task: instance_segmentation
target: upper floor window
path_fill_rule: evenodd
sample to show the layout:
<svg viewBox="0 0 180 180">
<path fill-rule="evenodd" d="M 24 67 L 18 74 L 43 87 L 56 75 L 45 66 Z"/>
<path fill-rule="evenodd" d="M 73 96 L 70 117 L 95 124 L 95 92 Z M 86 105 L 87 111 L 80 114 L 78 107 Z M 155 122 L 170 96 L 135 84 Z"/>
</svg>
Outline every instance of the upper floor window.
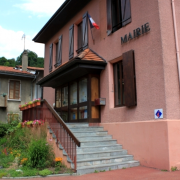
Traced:
<svg viewBox="0 0 180 180">
<path fill-rule="evenodd" d="M 78 54 L 83 51 L 83 34 L 82 30 L 83 32 L 82 27 L 82 21 L 79 25 L 78 23 L 78 48 L 77 52 Z"/>
<path fill-rule="evenodd" d="M 131 22 L 131 11 L 130 0 L 107 0 L 107 34 L 109 35 L 117 30 Z"/>
<path fill-rule="evenodd" d="M 9 99 L 18 100 L 20 100 L 20 81 L 16 80 L 10 80 L 9 83 Z"/>
<path fill-rule="evenodd" d="M 58 41 L 56 44 L 56 65 L 58 62 Z"/>
<path fill-rule="evenodd" d="M 49 54 L 49 72 L 53 71 L 52 70 L 53 56 L 53 44 L 50 45 Z"/>
<path fill-rule="evenodd" d="M 63 35 L 60 35 L 59 38 L 58 42 L 56 44 L 56 62 L 55 67 L 57 67 L 61 65 L 62 63 L 62 41 Z"/>
</svg>

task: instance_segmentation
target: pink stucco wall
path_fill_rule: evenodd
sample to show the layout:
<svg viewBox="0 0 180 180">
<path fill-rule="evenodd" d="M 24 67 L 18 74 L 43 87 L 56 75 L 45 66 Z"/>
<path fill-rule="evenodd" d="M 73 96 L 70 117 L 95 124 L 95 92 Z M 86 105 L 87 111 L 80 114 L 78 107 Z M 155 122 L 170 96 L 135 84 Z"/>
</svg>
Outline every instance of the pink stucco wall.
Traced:
<svg viewBox="0 0 180 180">
<path fill-rule="evenodd" d="M 180 142 L 178 138 L 180 134 L 180 120 L 162 120 L 160 121 L 152 121 L 140 122 L 108 123 L 102 123 L 101 126 L 103 126 L 105 130 L 108 130 L 108 133 L 112 135 L 114 139 L 117 139 L 118 143 L 123 145 L 123 148 L 128 150 L 128 154 L 133 154 L 135 160 L 139 160 L 141 165 L 160 169 L 171 170 L 171 167 L 174 166 L 180 168 Z"/>
</svg>

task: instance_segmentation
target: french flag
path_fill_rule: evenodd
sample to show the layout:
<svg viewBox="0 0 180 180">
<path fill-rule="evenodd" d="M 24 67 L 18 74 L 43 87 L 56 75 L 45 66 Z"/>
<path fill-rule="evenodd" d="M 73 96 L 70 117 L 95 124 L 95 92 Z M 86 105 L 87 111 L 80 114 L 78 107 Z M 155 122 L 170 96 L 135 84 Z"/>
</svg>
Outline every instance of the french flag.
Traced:
<svg viewBox="0 0 180 180">
<path fill-rule="evenodd" d="M 88 13 L 88 17 L 90 22 L 90 27 L 93 28 L 95 27 L 97 29 L 101 29 L 99 27 Z"/>
</svg>

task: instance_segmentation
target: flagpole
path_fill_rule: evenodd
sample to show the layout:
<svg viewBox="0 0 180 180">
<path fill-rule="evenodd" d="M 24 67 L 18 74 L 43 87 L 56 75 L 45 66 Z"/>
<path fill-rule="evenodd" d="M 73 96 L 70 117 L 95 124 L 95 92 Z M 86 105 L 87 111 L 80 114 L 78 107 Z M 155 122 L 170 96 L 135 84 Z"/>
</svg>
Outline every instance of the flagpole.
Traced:
<svg viewBox="0 0 180 180">
<path fill-rule="evenodd" d="M 95 43 L 92 32 L 92 28 L 90 26 L 92 38 L 93 42 L 93 45 Z"/>
</svg>

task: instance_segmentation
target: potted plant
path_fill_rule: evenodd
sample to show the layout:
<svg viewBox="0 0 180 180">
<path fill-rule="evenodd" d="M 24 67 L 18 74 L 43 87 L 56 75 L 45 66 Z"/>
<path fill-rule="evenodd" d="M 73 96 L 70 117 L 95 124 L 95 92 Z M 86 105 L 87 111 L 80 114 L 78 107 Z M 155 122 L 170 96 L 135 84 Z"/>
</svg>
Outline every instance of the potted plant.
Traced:
<svg viewBox="0 0 180 180">
<path fill-rule="evenodd" d="M 37 99 L 33 99 L 32 103 L 32 107 L 36 107 L 36 104 L 35 100 Z"/>
<path fill-rule="evenodd" d="M 37 99 L 35 99 L 36 106 L 42 105 L 41 104 L 41 99 L 39 98 Z"/>
<path fill-rule="evenodd" d="M 20 111 L 22 111 L 22 106 L 20 104 L 19 107 Z"/>
<path fill-rule="evenodd" d="M 25 123 L 23 121 L 21 124 L 22 129 L 24 126 L 25 128 Z"/>
<path fill-rule="evenodd" d="M 24 110 L 28 109 L 27 103 L 25 103 L 24 108 Z"/>
<path fill-rule="evenodd" d="M 41 121 L 39 120 L 34 120 L 33 122 L 33 126 L 36 126 L 41 125 Z"/>
<path fill-rule="evenodd" d="M 33 121 L 28 121 L 27 123 L 27 127 L 31 127 L 33 123 Z"/>
<path fill-rule="evenodd" d="M 25 105 L 21 105 L 21 109 L 22 111 L 25 110 Z"/>
<path fill-rule="evenodd" d="M 28 103 L 28 108 L 32 108 L 32 106 L 33 102 L 31 101 L 29 102 Z"/>
</svg>

